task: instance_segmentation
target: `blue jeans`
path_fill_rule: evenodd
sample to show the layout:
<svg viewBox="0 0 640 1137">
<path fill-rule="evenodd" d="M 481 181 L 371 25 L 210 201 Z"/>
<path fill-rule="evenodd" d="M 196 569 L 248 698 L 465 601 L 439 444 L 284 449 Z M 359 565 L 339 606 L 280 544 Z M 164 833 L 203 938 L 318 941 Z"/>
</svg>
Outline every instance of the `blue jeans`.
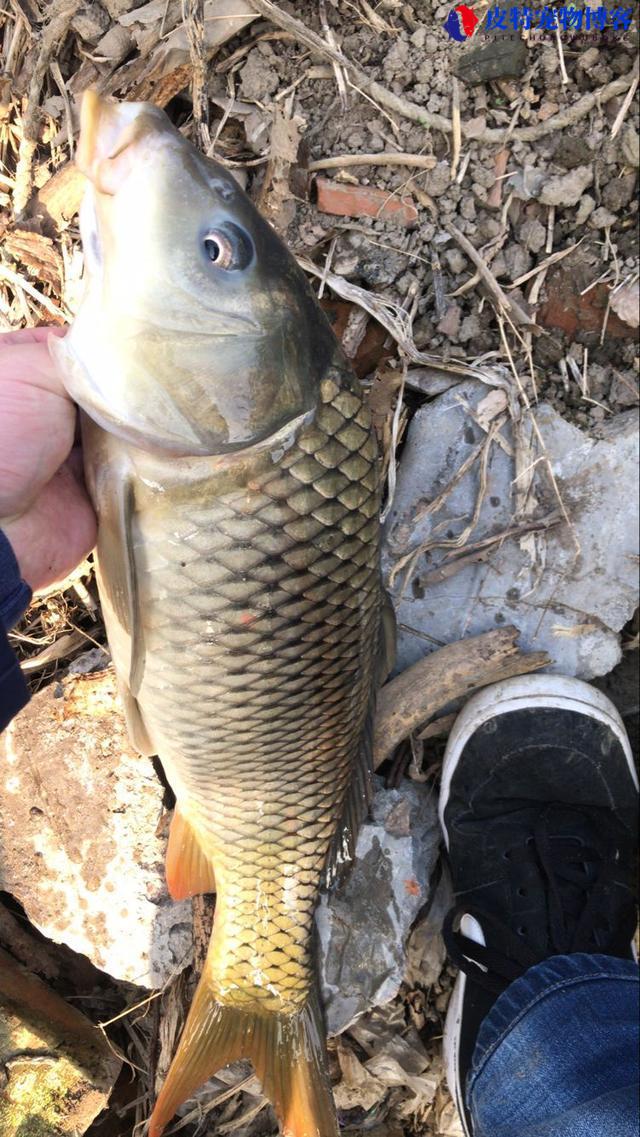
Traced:
<svg viewBox="0 0 640 1137">
<path fill-rule="evenodd" d="M 640 1122 L 638 1106 L 639 1065 L 639 987 L 637 966 L 632 962 L 601 955 L 574 954 L 554 957 L 531 968 L 503 992 L 480 1027 L 467 1086 L 467 1102 L 472 1116 L 474 1137 L 638 1137 Z"/>
</svg>

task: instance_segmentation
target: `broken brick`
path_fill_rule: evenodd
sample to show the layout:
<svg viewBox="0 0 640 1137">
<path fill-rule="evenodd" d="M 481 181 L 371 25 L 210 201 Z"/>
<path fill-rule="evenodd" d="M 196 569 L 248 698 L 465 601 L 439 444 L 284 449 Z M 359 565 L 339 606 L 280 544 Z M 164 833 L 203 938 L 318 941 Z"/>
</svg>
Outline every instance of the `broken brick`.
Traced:
<svg viewBox="0 0 640 1137">
<path fill-rule="evenodd" d="M 370 186 L 364 186 L 357 184 L 344 184 L 332 179 L 318 177 L 315 182 L 317 207 L 321 212 L 342 216 L 355 217 L 370 216 L 375 218 L 392 219 L 408 227 L 417 223 L 418 211 L 411 197 L 405 196 L 400 198 L 389 191 Z"/>
<path fill-rule="evenodd" d="M 572 266 L 567 269 L 564 265 L 548 276 L 545 289 L 547 297 L 537 310 L 536 322 L 542 327 L 559 329 L 572 337 L 579 333 L 591 333 L 599 335 L 603 325 L 610 290 L 605 283 L 595 284 L 581 295 L 582 290 L 589 282 L 584 273 L 578 270 L 583 266 Z M 637 337 L 636 331 L 618 317 L 611 308 L 607 320 L 605 338 L 630 339 Z"/>
</svg>

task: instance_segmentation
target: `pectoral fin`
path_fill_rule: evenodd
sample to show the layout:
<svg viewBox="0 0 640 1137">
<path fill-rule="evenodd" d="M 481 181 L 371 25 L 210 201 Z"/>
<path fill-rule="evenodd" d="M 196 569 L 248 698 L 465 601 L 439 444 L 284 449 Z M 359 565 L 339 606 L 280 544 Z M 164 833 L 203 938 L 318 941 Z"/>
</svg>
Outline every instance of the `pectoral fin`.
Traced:
<svg viewBox="0 0 640 1137">
<path fill-rule="evenodd" d="M 135 509 L 134 481 L 129 459 L 118 442 L 99 429 L 87 416 L 82 415 L 82 428 L 87 481 L 99 518 L 99 531 L 97 553 L 97 573 L 101 600 L 111 652 L 117 674 L 119 691 L 125 714 L 129 736 L 133 745 L 145 756 L 156 754 L 156 748 L 150 738 L 136 697 L 142 680 L 144 669 L 144 649 L 143 630 L 139 604 L 133 537 L 133 521 Z"/>
<path fill-rule="evenodd" d="M 157 753 L 157 749 L 149 737 L 137 699 L 133 695 L 125 682 L 121 680 L 118 684 L 120 698 L 123 706 L 128 735 L 133 746 L 143 757 L 151 757 Z"/>
<path fill-rule="evenodd" d="M 139 690 L 144 669 L 144 653 L 143 632 L 138 603 L 138 592 L 132 535 L 132 522 L 134 506 L 134 490 L 132 478 L 127 470 L 115 466 L 109 473 L 109 485 L 98 488 L 99 537 L 97 550 L 101 595 L 104 605 L 108 606 L 118 626 L 112 633 L 117 640 L 114 653 L 117 670 L 134 699 Z"/>
<path fill-rule="evenodd" d="M 359 828 L 368 813 L 373 793 L 372 787 L 373 771 L 372 757 L 373 743 L 373 726 L 375 707 L 375 698 L 369 708 L 358 753 L 355 759 L 352 777 L 345 796 L 341 817 L 328 853 L 324 882 L 326 887 L 332 887 L 344 878 L 354 858 Z M 392 602 L 387 592 L 383 589 L 381 606 L 379 640 L 376 661 L 376 687 L 383 683 L 395 665 L 396 649 L 396 621 Z"/>
</svg>

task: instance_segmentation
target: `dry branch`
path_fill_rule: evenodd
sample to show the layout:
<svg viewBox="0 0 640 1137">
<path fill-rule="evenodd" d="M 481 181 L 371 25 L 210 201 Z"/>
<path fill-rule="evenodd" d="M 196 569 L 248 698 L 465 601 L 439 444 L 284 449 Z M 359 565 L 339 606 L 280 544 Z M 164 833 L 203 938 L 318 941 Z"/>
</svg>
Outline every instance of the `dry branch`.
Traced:
<svg viewBox="0 0 640 1137">
<path fill-rule="evenodd" d="M 447 645 L 422 659 L 386 684 L 379 693 L 375 723 L 373 752 L 375 769 L 392 754 L 396 746 L 454 700 L 467 695 L 477 689 L 510 677 L 535 671 L 550 663 L 549 656 L 545 652 L 523 653 L 517 646 L 518 628 L 506 627 Z"/>
</svg>

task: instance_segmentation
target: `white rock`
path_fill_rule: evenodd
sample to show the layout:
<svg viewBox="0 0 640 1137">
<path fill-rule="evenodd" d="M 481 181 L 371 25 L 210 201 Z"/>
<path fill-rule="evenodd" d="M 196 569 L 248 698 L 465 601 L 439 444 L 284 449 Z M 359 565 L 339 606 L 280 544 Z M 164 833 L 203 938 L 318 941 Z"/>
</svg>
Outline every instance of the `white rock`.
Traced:
<svg viewBox="0 0 640 1137">
<path fill-rule="evenodd" d="M 441 837 L 433 788 L 404 780 L 399 789 L 378 788 L 373 801 L 371 818 L 362 825 L 357 842 L 355 862 L 348 877 L 334 892 L 322 895 L 316 918 L 321 947 L 322 986 L 329 1034 L 339 1034 L 360 1014 L 393 998 L 403 980 L 407 961 L 405 944 L 412 924 L 429 897 L 429 882 L 437 857 Z"/>
<path fill-rule="evenodd" d="M 162 985 L 174 971 L 189 962 L 191 947 L 191 905 L 187 902 L 175 904 L 168 897 L 164 877 L 165 836 L 156 832 L 162 813 L 163 788 L 150 761 L 141 757 L 130 747 L 116 696 L 112 670 L 66 680 L 40 691 L 0 738 L 0 887 L 18 898 L 32 923 L 46 936 L 88 956 L 95 965 L 116 978 L 151 988 Z"/>
<path fill-rule="evenodd" d="M 521 630 L 521 644 L 529 650 L 546 650 L 553 660 L 551 670 L 588 679 L 608 672 L 621 658 L 618 632 L 632 615 L 638 603 L 638 418 L 633 410 L 609 420 L 596 439 L 568 423 L 549 406 L 541 405 L 533 413 L 571 525 L 562 522 L 535 537 L 511 538 L 485 548 L 479 559 L 444 579 L 433 580 L 453 548 L 432 547 L 418 556 L 407 581 L 402 570 L 391 589 L 397 612 L 399 631 L 397 670 L 401 670 L 441 645 L 506 624 L 514 624 Z M 486 388 L 472 382 L 459 385 L 420 410 L 413 419 L 400 466 L 396 496 L 387 522 L 383 564 L 387 578 L 400 558 L 428 541 L 454 541 L 472 518 L 480 481 L 478 460 L 431 514 L 427 509 L 485 437 L 463 402 L 475 409 L 486 395 Z M 514 459 L 494 442 L 487 467 L 487 485 L 478 523 L 465 542 L 471 545 L 523 522 L 514 519 Z M 543 460 L 536 463 L 534 492 L 539 503 L 534 516 L 548 515 L 559 507 Z M 514 440 L 507 424 L 501 433 L 509 445 Z M 534 446 L 532 462 L 541 456 Z"/>
</svg>

